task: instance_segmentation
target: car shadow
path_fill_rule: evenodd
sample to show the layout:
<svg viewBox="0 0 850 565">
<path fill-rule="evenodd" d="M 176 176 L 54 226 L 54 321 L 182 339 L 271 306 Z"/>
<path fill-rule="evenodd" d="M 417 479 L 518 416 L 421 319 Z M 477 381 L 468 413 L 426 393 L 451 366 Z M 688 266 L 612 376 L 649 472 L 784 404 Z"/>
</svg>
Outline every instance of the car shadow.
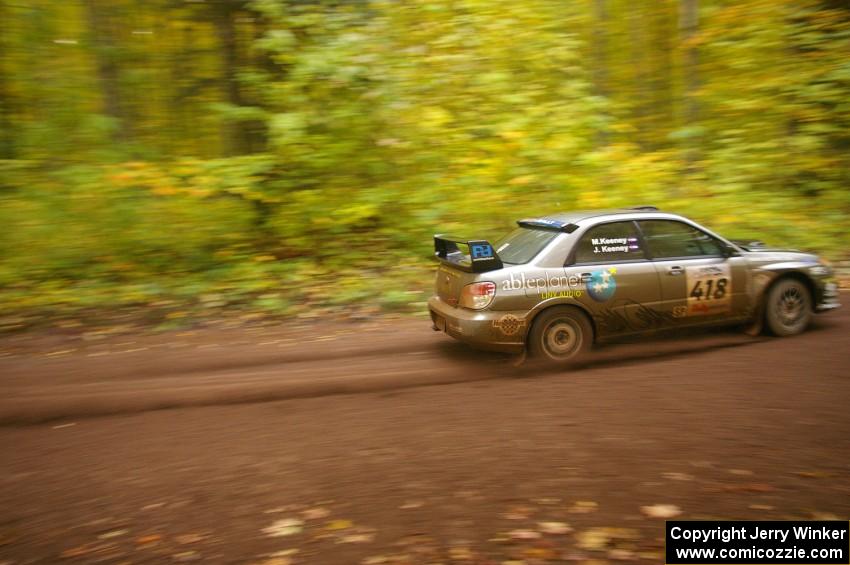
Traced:
<svg viewBox="0 0 850 565">
<path fill-rule="evenodd" d="M 596 345 L 588 355 L 580 361 L 555 365 L 542 364 L 515 354 L 496 353 L 477 349 L 453 340 L 442 341 L 435 344 L 442 357 L 459 365 L 465 365 L 506 377 L 527 377 L 562 373 L 566 371 L 607 367 L 636 365 L 686 357 L 719 350 L 751 346 L 761 343 L 795 338 L 777 338 L 763 333 L 755 336 L 747 335 L 744 325 L 718 328 L 693 328 L 679 329 L 674 333 L 659 333 L 654 335 L 623 338 Z M 832 331 L 840 325 L 836 321 L 816 316 L 806 333 L 818 333 Z"/>
</svg>

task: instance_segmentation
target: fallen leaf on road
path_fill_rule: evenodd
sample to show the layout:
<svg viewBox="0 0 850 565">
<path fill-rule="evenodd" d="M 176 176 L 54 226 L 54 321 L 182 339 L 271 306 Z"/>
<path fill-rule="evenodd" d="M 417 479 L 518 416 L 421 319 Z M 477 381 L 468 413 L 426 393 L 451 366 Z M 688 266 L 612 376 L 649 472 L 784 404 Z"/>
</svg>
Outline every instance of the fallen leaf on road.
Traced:
<svg viewBox="0 0 850 565">
<path fill-rule="evenodd" d="M 475 555 L 469 548 L 465 547 L 455 547 L 450 549 L 449 550 L 449 556 L 450 560 L 455 561 L 475 561 Z"/>
<path fill-rule="evenodd" d="M 531 530 L 527 530 L 517 529 L 519 530 L 514 530 L 508 533 L 510 538 L 516 540 L 532 540 L 541 538 L 542 536 L 539 532 Z"/>
<path fill-rule="evenodd" d="M 757 504 L 756 504 L 749 505 L 749 508 L 755 510 L 762 510 L 767 511 L 774 510 L 775 507 L 770 505 Z"/>
<path fill-rule="evenodd" d="M 291 504 L 292 505 L 287 505 L 273 508 L 265 510 L 264 513 L 269 514 L 287 512 L 291 512 L 299 510 L 303 508 L 303 505 Z"/>
<path fill-rule="evenodd" d="M 605 549 L 613 540 L 634 540 L 638 538 L 638 534 L 635 530 L 628 528 L 602 527 L 588 529 L 577 534 L 577 546 L 582 549 L 594 551 L 600 551 Z"/>
<path fill-rule="evenodd" d="M 685 473 L 677 472 L 666 472 L 661 474 L 663 477 L 670 480 L 683 481 L 689 481 L 693 480 L 693 476 Z"/>
<path fill-rule="evenodd" d="M 300 550 L 296 548 L 291 548 L 277 551 L 265 555 L 268 557 L 289 557 L 298 554 Z"/>
<path fill-rule="evenodd" d="M 197 561 L 202 559 L 202 555 L 200 553 L 193 551 L 188 551 L 177 553 L 172 555 L 172 560 L 179 562 L 190 562 Z"/>
<path fill-rule="evenodd" d="M 324 529 L 331 531 L 336 531 L 345 529 L 353 527 L 353 522 L 349 520 L 339 519 L 341 520 L 335 520 L 327 523 Z"/>
<path fill-rule="evenodd" d="M 654 505 L 641 507 L 641 511 L 647 516 L 653 518 L 664 518 L 662 519 L 671 518 L 680 515 L 682 512 L 677 506 L 668 504 L 658 504 Z"/>
<path fill-rule="evenodd" d="M 533 548 L 526 548 L 522 553 L 524 557 L 534 560 L 551 560 L 557 558 L 557 554 L 554 549 L 548 548 L 537 547 Z"/>
<path fill-rule="evenodd" d="M 729 473 L 734 475 L 743 476 L 751 476 L 755 473 L 749 470 L 737 469 L 729 469 Z"/>
<path fill-rule="evenodd" d="M 189 534 L 179 535 L 174 538 L 178 543 L 184 545 L 196 543 L 204 540 L 208 536 L 193 533 Z"/>
<path fill-rule="evenodd" d="M 374 539 L 374 534 L 370 533 L 360 533 L 358 534 L 352 534 L 344 536 L 339 539 L 340 543 L 371 543 Z"/>
<path fill-rule="evenodd" d="M 841 519 L 836 515 L 831 513 L 823 512 L 811 512 L 810 515 L 812 520 L 823 521 L 836 521 Z"/>
<path fill-rule="evenodd" d="M 162 536 L 158 534 L 152 534 L 139 537 L 135 540 L 137 544 L 142 545 L 147 545 L 157 543 L 162 540 Z"/>
<path fill-rule="evenodd" d="M 572 531 L 572 529 L 568 524 L 560 522 L 541 522 L 537 524 L 539 528 L 542 533 L 549 534 L 559 535 L 568 533 Z"/>
<path fill-rule="evenodd" d="M 627 561 L 636 560 L 637 556 L 631 551 L 624 549 L 620 549 L 616 548 L 609 551 L 607 555 L 610 559 L 622 561 Z"/>
<path fill-rule="evenodd" d="M 113 543 L 101 543 L 99 544 L 87 544 L 63 551 L 59 556 L 64 559 L 87 556 L 90 562 L 103 562 L 111 560 L 113 562 L 123 556 L 119 549 Z"/>
<path fill-rule="evenodd" d="M 593 551 L 599 551 L 604 550 L 610 539 L 610 536 L 605 532 L 604 528 L 595 528 L 581 532 L 577 537 L 577 546 L 582 549 Z"/>
<path fill-rule="evenodd" d="M 832 476 L 832 474 L 827 472 L 821 471 L 801 471 L 796 473 L 798 476 L 806 478 L 828 478 Z"/>
<path fill-rule="evenodd" d="M 581 514 L 586 513 L 590 513 L 595 512 L 598 508 L 598 503 L 591 501 L 575 501 L 568 511 L 571 513 Z"/>
<path fill-rule="evenodd" d="M 325 518 L 330 515 L 330 511 L 328 509 L 320 507 L 305 510 L 301 513 L 305 520 L 316 520 L 320 519 Z"/>
<path fill-rule="evenodd" d="M 88 545 L 84 545 L 64 550 L 59 557 L 65 559 L 78 557 L 86 555 L 92 551 L 92 547 Z"/>
<path fill-rule="evenodd" d="M 270 537 L 280 537 L 294 535 L 299 533 L 302 531 L 303 521 L 296 519 L 282 519 L 276 521 L 269 526 L 263 529 L 263 532 Z"/>
<path fill-rule="evenodd" d="M 107 532 L 99 535 L 98 538 L 103 540 L 121 536 L 126 534 L 129 530 L 123 529 L 117 530 Z"/>
<path fill-rule="evenodd" d="M 401 504 L 400 509 L 414 509 L 422 507 L 425 504 L 421 501 L 407 501 L 402 506 Z"/>
</svg>

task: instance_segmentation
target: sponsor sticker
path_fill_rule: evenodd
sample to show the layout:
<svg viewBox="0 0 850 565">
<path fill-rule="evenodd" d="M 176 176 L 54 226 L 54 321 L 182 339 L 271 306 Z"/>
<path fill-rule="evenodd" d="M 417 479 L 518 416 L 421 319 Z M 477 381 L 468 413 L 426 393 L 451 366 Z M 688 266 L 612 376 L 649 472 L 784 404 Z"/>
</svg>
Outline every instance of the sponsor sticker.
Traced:
<svg viewBox="0 0 850 565">
<path fill-rule="evenodd" d="M 494 252 L 492 246 L 488 244 L 471 244 L 470 247 L 470 252 L 472 260 L 492 260 L 494 257 Z"/>
<path fill-rule="evenodd" d="M 616 281 L 615 276 L 617 272 L 616 266 L 592 272 L 589 280 L 586 284 L 587 291 L 591 298 L 598 302 L 603 302 L 607 301 L 613 297 L 616 290 Z"/>
<path fill-rule="evenodd" d="M 509 336 L 517 334 L 525 325 L 525 320 L 511 314 L 507 314 L 493 321 L 493 326 L 500 330 L 504 335 Z"/>
</svg>

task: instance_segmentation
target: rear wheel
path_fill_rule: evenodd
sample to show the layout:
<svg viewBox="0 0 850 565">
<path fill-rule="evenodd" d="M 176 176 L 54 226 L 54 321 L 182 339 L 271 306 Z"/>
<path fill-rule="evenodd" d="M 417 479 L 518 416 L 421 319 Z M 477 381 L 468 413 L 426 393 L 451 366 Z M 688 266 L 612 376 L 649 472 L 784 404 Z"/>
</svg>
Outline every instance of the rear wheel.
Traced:
<svg viewBox="0 0 850 565">
<path fill-rule="evenodd" d="M 590 322 L 582 312 L 574 308 L 562 307 L 547 309 L 536 318 L 529 334 L 528 348 L 532 357 L 539 360 L 555 363 L 577 360 L 589 350 L 593 340 L 593 331 Z"/>
<path fill-rule="evenodd" d="M 775 336 L 787 336 L 799 334 L 807 328 L 812 316 L 812 300 L 811 295 L 806 285 L 796 279 L 785 279 L 779 281 L 771 287 L 767 294 L 765 306 L 765 319 L 768 328 Z"/>
</svg>

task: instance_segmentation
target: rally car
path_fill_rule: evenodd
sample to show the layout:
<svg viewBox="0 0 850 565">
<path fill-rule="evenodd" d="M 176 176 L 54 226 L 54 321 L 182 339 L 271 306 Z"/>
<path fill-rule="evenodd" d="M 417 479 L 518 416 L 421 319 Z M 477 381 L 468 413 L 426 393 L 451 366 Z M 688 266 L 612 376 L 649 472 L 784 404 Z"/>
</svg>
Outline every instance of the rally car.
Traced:
<svg viewBox="0 0 850 565">
<path fill-rule="evenodd" d="M 564 362 L 585 353 L 594 343 L 623 336 L 677 328 L 752 322 L 778 336 L 797 335 L 807 327 L 813 314 L 839 307 L 838 290 L 831 268 L 814 254 L 770 248 L 757 241 L 730 241 L 682 216 L 662 212 L 652 206 L 573 212 L 517 221 L 519 227 L 494 244 L 486 240 L 434 235 L 435 256 L 439 261 L 435 293 L 428 302 L 433 328 L 467 343 L 487 349 L 529 353 L 545 361 Z"/>
</svg>

